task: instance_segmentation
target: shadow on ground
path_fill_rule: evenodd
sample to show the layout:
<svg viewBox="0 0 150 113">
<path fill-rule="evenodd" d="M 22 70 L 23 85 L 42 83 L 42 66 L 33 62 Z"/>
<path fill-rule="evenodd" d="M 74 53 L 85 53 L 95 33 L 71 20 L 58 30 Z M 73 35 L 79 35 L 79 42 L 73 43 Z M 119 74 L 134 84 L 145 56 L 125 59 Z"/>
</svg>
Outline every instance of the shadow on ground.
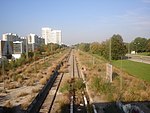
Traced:
<svg viewBox="0 0 150 113">
<path fill-rule="evenodd" d="M 94 104 L 97 112 L 98 113 L 124 113 L 123 111 L 119 109 L 119 108 L 116 104 L 116 102 L 105 102 L 101 103 L 93 103 L 93 106 Z M 135 101 L 131 102 L 122 102 L 123 105 L 129 104 L 137 106 L 145 113 L 150 113 L 150 101 Z M 25 110 L 23 110 L 22 111 L 21 106 L 17 106 L 10 108 L 4 107 L 0 107 L 0 113 L 25 113 Z M 74 109 L 74 113 L 87 113 L 86 110 L 87 112 L 86 107 L 79 105 L 75 105 Z M 70 104 L 65 104 L 61 106 L 61 108 L 60 113 L 70 113 Z M 87 111 L 89 111 L 88 113 L 94 113 L 92 107 L 88 107 L 91 108 Z M 140 113 L 138 112 L 130 112 L 133 113 Z"/>
<path fill-rule="evenodd" d="M 11 108 L 5 107 L 0 106 L 0 113 L 24 113 L 25 111 L 21 109 L 21 106 L 15 106 Z"/>
<path fill-rule="evenodd" d="M 125 113 L 123 111 L 119 109 L 119 108 L 116 104 L 116 102 L 107 102 L 103 103 L 93 103 L 95 106 L 97 112 L 98 110 L 98 113 Z M 122 102 L 123 105 L 130 104 L 134 106 L 138 106 L 144 113 L 150 113 L 150 101 L 132 101 L 130 102 Z M 130 112 L 133 113 L 138 113 L 136 112 Z"/>
</svg>

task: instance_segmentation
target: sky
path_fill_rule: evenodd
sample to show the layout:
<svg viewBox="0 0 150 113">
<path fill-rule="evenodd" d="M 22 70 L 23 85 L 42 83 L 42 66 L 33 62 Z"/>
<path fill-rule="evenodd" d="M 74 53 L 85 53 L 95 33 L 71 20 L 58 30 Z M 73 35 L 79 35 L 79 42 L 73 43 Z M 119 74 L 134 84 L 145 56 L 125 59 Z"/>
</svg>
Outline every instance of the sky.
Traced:
<svg viewBox="0 0 150 113">
<path fill-rule="evenodd" d="M 89 42 L 100 42 L 104 41 L 109 38 L 114 34 L 120 34 L 125 42 L 130 42 L 138 37 L 150 38 L 150 0 L 0 0 L 0 37 L 4 33 L 10 32 L 18 34 L 20 36 L 26 36 L 30 33 L 35 33 L 33 34 L 41 35 L 41 27 L 49 27 L 53 29 L 57 29 L 62 30 L 62 39 L 63 43 L 68 44 L 74 44 L 84 42 L 88 43 Z"/>
</svg>

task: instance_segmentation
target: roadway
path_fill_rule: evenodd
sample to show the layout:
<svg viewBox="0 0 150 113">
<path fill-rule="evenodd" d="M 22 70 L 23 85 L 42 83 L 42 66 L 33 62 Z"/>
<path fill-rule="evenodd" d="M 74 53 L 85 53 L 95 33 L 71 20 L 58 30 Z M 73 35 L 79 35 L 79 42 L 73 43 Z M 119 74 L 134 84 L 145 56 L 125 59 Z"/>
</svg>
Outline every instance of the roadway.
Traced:
<svg viewBox="0 0 150 113">
<path fill-rule="evenodd" d="M 129 54 L 125 55 L 129 58 L 127 59 L 129 60 L 137 62 L 140 62 L 148 64 L 150 64 L 150 56 L 136 55 Z"/>
</svg>

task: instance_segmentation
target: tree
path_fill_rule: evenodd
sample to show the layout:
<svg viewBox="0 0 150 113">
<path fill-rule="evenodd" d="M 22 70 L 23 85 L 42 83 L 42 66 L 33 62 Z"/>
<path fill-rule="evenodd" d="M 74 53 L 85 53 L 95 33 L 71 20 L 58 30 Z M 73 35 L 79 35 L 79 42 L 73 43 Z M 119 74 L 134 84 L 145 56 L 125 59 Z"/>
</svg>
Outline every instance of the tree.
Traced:
<svg viewBox="0 0 150 113">
<path fill-rule="evenodd" d="M 111 38 L 111 59 L 113 60 L 117 60 L 121 58 L 123 55 L 124 57 L 127 52 L 127 49 L 123 41 L 122 37 L 118 34 L 117 35 L 113 35 Z"/>
<path fill-rule="evenodd" d="M 78 45 L 78 48 L 83 51 L 88 52 L 90 49 L 90 44 L 88 43 L 82 43 Z"/>
<path fill-rule="evenodd" d="M 146 51 L 147 39 L 145 38 L 138 37 L 136 38 L 131 42 L 130 47 L 131 45 L 131 50 L 133 50 L 137 52 L 145 52 Z"/>
<path fill-rule="evenodd" d="M 105 40 L 107 41 L 103 41 L 101 44 L 100 49 L 101 57 L 102 55 L 105 59 L 109 59 L 109 43 L 110 45 L 109 40 Z"/>
<path fill-rule="evenodd" d="M 147 42 L 146 47 L 146 51 L 149 52 L 150 52 L 150 39 L 148 39 Z"/>
<path fill-rule="evenodd" d="M 100 43 L 96 42 L 94 42 L 90 44 L 90 52 L 91 52 L 95 54 L 100 54 Z"/>
</svg>

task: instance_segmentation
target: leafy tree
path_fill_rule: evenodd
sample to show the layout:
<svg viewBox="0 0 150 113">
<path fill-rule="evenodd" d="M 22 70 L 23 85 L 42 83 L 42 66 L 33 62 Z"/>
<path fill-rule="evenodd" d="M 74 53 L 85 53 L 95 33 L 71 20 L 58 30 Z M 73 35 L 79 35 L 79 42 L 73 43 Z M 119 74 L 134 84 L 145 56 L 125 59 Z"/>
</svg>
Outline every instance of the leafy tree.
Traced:
<svg viewBox="0 0 150 113">
<path fill-rule="evenodd" d="M 83 51 L 88 52 L 90 49 L 90 44 L 88 43 L 82 43 L 78 45 L 78 48 Z"/>
<path fill-rule="evenodd" d="M 112 60 L 117 60 L 121 58 L 123 55 L 124 57 L 127 52 L 127 49 L 123 41 L 122 37 L 118 34 L 117 35 L 113 35 L 111 38 L 111 54 Z"/>
<path fill-rule="evenodd" d="M 90 52 L 91 52 L 95 54 L 100 54 L 100 43 L 96 42 L 94 42 L 90 44 Z"/>
<path fill-rule="evenodd" d="M 110 45 L 109 40 L 105 40 L 107 41 L 102 42 L 100 47 L 100 51 L 101 55 L 102 56 L 106 59 L 109 59 L 109 43 Z"/>
<path fill-rule="evenodd" d="M 150 39 L 148 39 L 147 42 L 146 47 L 146 51 L 149 52 L 150 52 Z"/>
<path fill-rule="evenodd" d="M 136 38 L 131 42 L 130 47 L 131 45 L 131 50 L 138 52 L 145 52 L 146 51 L 147 39 L 145 38 L 138 37 Z"/>
</svg>

